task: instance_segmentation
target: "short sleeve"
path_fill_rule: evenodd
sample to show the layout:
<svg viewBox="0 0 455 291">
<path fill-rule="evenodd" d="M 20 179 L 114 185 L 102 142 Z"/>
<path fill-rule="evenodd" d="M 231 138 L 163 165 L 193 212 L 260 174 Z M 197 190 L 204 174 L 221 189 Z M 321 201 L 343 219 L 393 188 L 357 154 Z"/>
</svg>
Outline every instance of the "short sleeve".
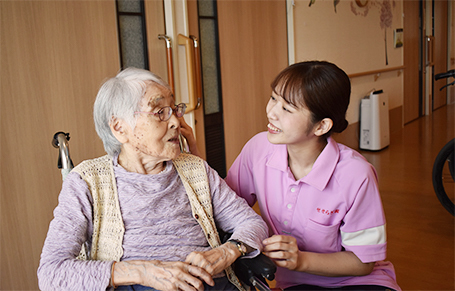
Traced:
<svg viewBox="0 0 455 291">
<path fill-rule="evenodd" d="M 386 223 L 381 198 L 379 192 L 376 175 L 373 167 L 369 163 L 365 170 L 366 176 L 357 187 L 352 203 L 343 220 L 343 223 L 340 229 L 343 248 L 347 251 L 351 251 L 356 254 L 363 263 L 384 260 L 386 256 L 386 247 L 387 243 L 386 232 Z M 354 188 L 350 190 L 354 193 Z"/>
<path fill-rule="evenodd" d="M 255 189 L 254 184 L 253 171 L 251 159 L 252 159 L 252 150 L 254 147 L 254 141 L 250 140 L 244 147 L 239 155 L 231 166 L 225 179 L 226 183 L 240 196 L 246 200 L 250 206 L 254 205 L 256 201 Z"/>
</svg>

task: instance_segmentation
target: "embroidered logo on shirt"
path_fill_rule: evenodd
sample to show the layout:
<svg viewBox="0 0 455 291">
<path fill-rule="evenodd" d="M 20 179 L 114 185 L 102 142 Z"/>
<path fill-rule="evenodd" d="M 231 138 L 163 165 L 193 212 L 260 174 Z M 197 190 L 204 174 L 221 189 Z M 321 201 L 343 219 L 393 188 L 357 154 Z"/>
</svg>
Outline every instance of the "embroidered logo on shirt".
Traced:
<svg viewBox="0 0 455 291">
<path fill-rule="evenodd" d="M 324 214 L 327 215 L 331 215 L 339 213 L 339 209 L 331 210 L 329 210 L 318 208 L 316 209 L 318 213 Z"/>
</svg>

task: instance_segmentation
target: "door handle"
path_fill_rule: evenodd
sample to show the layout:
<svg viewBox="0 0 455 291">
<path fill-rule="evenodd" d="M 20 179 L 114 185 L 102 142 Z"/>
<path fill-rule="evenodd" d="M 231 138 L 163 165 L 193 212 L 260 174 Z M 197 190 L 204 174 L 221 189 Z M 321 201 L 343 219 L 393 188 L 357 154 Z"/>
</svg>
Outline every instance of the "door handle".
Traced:
<svg viewBox="0 0 455 291">
<path fill-rule="evenodd" d="M 160 34 L 159 36 L 158 34 L 158 39 L 162 39 L 166 41 L 166 54 L 167 58 L 168 78 L 168 83 L 171 88 L 171 92 L 175 93 L 174 80 L 173 62 L 172 51 L 172 44 L 171 39 L 169 36 Z"/>
<path fill-rule="evenodd" d="M 186 63 L 187 71 L 188 85 L 189 103 L 185 105 L 187 105 L 186 113 L 192 112 L 196 109 L 198 105 L 197 90 L 196 75 L 195 71 L 194 48 L 193 40 L 192 39 L 181 34 L 178 34 L 178 44 L 186 46 L 185 47 Z"/>
<path fill-rule="evenodd" d="M 190 37 L 193 41 L 194 52 L 195 66 L 195 70 L 197 98 L 197 104 L 195 109 L 197 109 L 200 107 L 202 100 L 202 80 L 201 63 L 199 45 L 198 40 L 196 36 L 190 35 Z"/>
<path fill-rule="evenodd" d="M 434 64 L 434 36 L 426 36 L 426 65 L 429 66 L 433 66 Z"/>
</svg>

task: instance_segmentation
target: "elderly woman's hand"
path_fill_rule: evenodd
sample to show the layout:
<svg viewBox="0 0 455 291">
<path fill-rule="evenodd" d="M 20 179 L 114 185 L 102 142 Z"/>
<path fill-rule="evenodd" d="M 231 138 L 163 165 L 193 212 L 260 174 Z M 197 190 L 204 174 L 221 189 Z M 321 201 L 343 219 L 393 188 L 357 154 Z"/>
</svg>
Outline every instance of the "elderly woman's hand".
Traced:
<svg viewBox="0 0 455 291">
<path fill-rule="evenodd" d="M 151 287 L 160 290 L 204 290 L 204 285 L 202 281 L 214 287 L 214 282 L 211 276 L 202 268 L 182 262 L 144 261 L 123 261 L 115 264 L 113 272 L 113 281 L 114 285 L 127 285 L 138 284 Z"/>
<path fill-rule="evenodd" d="M 216 274 L 220 273 L 234 262 L 240 255 L 239 251 L 234 244 L 228 242 L 220 246 L 205 252 L 193 252 L 188 255 L 185 261 L 186 262 L 194 266 L 198 266 L 206 270 L 212 276 Z"/>
<path fill-rule="evenodd" d="M 191 153 L 192 154 L 201 157 L 197 144 L 196 140 L 194 136 L 193 130 L 186 122 L 183 116 L 179 118 L 180 124 L 180 130 L 181 134 L 185 137 L 188 143 L 189 149 Z"/>
</svg>

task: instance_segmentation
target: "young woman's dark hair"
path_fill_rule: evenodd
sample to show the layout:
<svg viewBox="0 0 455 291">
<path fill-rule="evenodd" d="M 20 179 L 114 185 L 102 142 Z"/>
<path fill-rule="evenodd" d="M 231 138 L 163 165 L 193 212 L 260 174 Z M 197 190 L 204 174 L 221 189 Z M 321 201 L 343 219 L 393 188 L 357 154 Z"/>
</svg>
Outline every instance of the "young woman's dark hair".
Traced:
<svg viewBox="0 0 455 291">
<path fill-rule="evenodd" d="M 348 122 L 345 118 L 347 109 L 350 101 L 351 87 L 350 80 L 346 73 L 334 64 L 324 61 L 308 61 L 294 64 L 281 71 L 271 84 L 272 90 L 277 94 L 284 98 L 288 103 L 298 107 L 305 107 L 311 112 L 313 125 L 325 118 L 330 118 L 333 122 L 333 128 L 323 136 L 326 138 L 333 132 L 339 133 L 346 129 Z"/>
</svg>

